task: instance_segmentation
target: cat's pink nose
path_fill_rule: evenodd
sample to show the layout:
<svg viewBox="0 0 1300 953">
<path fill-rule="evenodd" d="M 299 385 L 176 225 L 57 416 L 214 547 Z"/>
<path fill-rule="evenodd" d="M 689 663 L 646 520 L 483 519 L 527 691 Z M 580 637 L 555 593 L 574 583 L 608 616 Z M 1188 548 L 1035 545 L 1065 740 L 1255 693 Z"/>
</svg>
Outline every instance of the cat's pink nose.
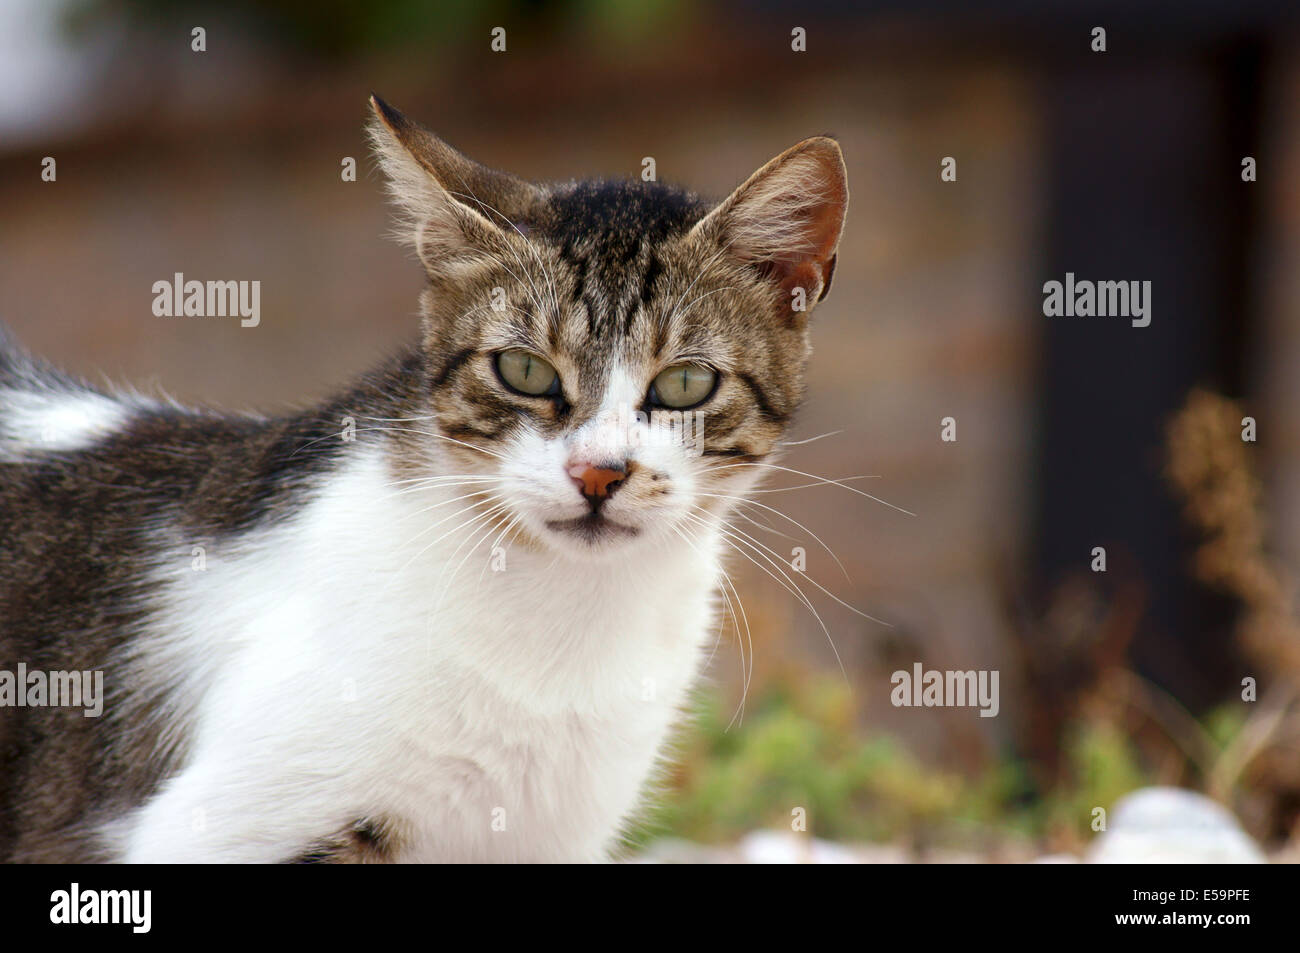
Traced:
<svg viewBox="0 0 1300 953">
<path fill-rule="evenodd" d="M 572 462 L 568 467 L 568 474 L 594 511 L 621 485 L 627 474 L 627 465 L 623 463 L 602 463 L 598 465 L 584 461 Z"/>
</svg>

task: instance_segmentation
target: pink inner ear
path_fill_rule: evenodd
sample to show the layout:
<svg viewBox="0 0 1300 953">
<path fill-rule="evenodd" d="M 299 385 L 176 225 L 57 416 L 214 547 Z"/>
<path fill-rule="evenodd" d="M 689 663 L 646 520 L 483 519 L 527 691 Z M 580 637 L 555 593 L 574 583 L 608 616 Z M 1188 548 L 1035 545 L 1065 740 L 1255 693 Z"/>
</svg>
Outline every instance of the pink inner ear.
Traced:
<svg viewBox="0 0 1300 953">
<path fill-rule="evenodd" d="M 767 257 L 759 263 L 760 272 L 778 285 L 786 296 L 791 296 L 795 288 L 803 288 L 808 296 L 807 306 L 811 306 L 825 289 L 841 230 L 843 204 L 833 196 L 826 201 L 806 207 L 801 213 L 803 220 L 795 231 L 799 238 L 796 250 L 781 250 Z"/>
<path fill-rule="evenodd" d="M 824 282 L 823 262 L 819 259 L 778 260 L 762 262 L 758 267 L 761 274 L 778 285 L 787 297 L 792 297 L 794 289 L 803 287 L 808 295 L 810 304 L 813 300 L 813 296 Z"/>
</svg>

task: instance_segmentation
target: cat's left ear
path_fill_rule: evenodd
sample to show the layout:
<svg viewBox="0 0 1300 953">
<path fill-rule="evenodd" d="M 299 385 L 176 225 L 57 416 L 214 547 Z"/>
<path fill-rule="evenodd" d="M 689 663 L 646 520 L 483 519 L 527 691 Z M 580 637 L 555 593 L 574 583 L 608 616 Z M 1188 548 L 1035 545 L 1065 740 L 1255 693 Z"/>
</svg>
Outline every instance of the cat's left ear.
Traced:
<svg viewBox="0 0 1300 953">
<path fill-rule="evenodd" d="M 808 309 L 829 291 L 849 198 L 845 165 L 839 144 L 827 137 L 805 139 L 764 165 L 696 225 L 692 232 L 720 246 L 722 253 L 755 268 L 779 289 L 784 301 L 797 308 L 802 299 Z"/>
</svg>

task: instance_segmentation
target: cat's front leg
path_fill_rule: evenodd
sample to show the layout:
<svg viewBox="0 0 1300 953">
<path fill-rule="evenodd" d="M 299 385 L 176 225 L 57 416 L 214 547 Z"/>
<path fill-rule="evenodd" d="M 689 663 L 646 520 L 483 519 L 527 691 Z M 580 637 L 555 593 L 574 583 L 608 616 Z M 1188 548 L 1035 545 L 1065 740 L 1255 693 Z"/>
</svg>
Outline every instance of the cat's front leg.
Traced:
<svg viewBox="0 0 1300 953">
<path fill-rule="evenodd" d="M 197 760 L 169 782 L 110 836 L 116 842 L 120 860 L 129 863 L 273 863 L 304 859 L 321 859 L 355 823 L 338 801 L 330 798 L 308 777 L 253 778 L 225 759 L 212 757 Z"/>
</svg>

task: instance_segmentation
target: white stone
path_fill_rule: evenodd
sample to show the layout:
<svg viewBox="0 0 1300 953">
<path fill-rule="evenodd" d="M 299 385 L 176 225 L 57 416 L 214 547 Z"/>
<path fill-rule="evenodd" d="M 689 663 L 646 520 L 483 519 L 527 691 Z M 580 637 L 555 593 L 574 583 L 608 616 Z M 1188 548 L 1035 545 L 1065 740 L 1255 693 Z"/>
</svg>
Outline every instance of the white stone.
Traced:
<svg viewBox="0 0 1300 953">
<path fill-rule="evenodd" d="M 808 835 L 775 831 L 755 831 L 744 836 L 738 846 L 743 862 L 753 864 L 854 864 L 860 862 L 851 849 L 836 843 L 817 839 Z"/>
<path fill-rule="evenodd" d="M 1098 835 L 1086 857 L 1089 863 L 1264 863 L 1266 859 L 1259 847 L 1242 831 L 1234 815 L 1222 805 L 1198 793 L 1171 787 L 1155 787 L 1136 791 L 1120 799 L 1111 811 L 1107 830 Z"/>
</svg>

